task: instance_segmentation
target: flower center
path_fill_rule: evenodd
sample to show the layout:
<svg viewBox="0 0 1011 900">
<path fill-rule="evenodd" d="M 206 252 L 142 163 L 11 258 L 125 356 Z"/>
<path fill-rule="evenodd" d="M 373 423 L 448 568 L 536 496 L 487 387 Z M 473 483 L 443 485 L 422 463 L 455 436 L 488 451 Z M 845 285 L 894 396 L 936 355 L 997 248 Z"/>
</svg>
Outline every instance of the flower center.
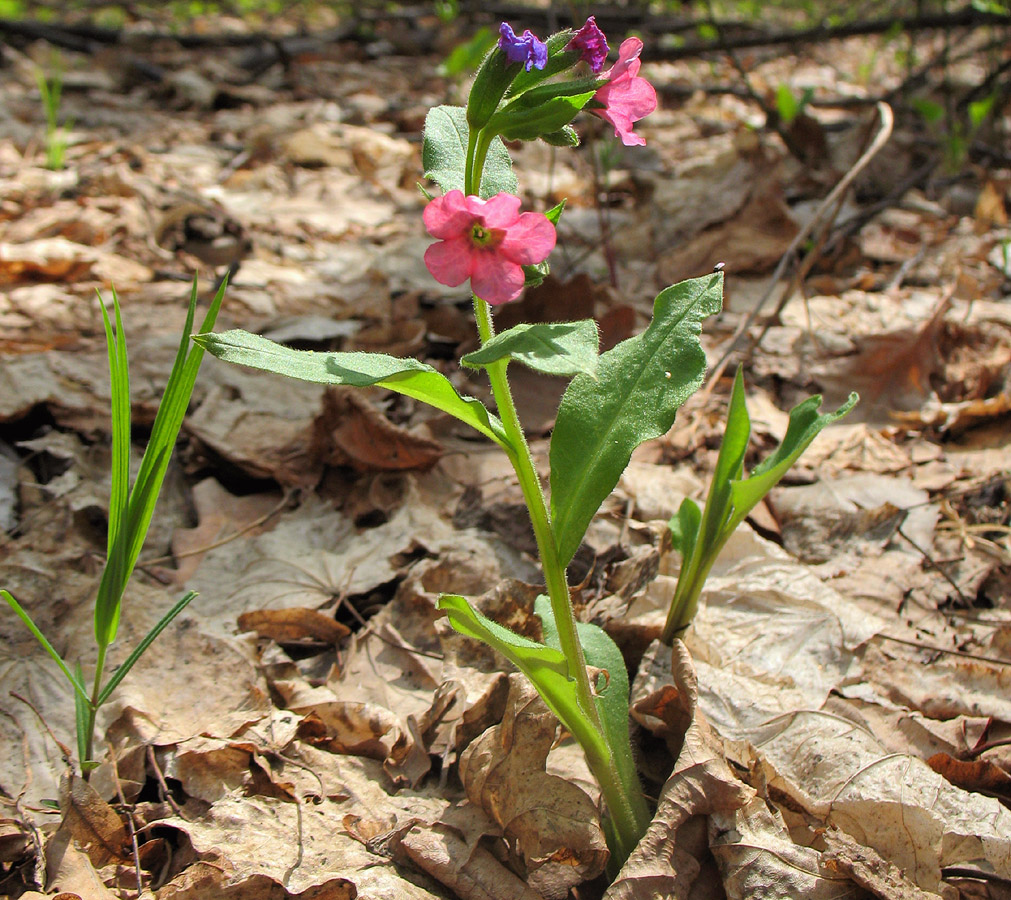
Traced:
<svg viewBox="0 0 1011 900">
<path fill-rule="evenodd" d="M 493 248 L 500 243 L 504 236 L 504 232 L 499 229 L 495 229 L 487 228 L 478 222 L 474 222 L 471 226 L 470 235 L 472 243 L 476 248 L 484 248 L 489 249 Z"/>
</svg>

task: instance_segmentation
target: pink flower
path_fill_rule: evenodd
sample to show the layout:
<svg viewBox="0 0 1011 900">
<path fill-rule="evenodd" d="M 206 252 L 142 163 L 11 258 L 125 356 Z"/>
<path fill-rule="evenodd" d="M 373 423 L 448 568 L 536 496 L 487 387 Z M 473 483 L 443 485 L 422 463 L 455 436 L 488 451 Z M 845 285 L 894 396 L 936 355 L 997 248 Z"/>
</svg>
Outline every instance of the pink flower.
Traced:
<svg viewBox="0 0 1011 900">
<path fill-rule="evenodd" d="M 644 145 L 645 139 L 633 132 L 633 123 L 654 111 L 658 105 L 655 89 L 646 79 L 638 76 L 640 65 L 639 55 L 643 47 L 642 40 L 631 36 L 620 45 L 618 62 L 602 76 L 610 80 L 597 91 L 592 99 L 602 104 L 604 108 L 590 110 L 610 123 L 615 128 L 615 133 L 625 146 Z"/>
<path fill-rule="evenodd" d="M 435 279 L 443 284 L 455 287 L 470 279 L 473 293 L 493 306 L 515 300 L 521 293 L 525 279 L 522 266 L 540 263 L 546 259 L 556 243 L 555 229 L 543 213 L 519 213 L 521 202 L 515 195 L 500 193 L 485 201 L 475 196 L 466 196 L 459 190 L 453 190 L 429 203 L 422 214 L 427 231 L 440 241 L 428 247 L 424 256 L 425 264 Z"/>
</svg>

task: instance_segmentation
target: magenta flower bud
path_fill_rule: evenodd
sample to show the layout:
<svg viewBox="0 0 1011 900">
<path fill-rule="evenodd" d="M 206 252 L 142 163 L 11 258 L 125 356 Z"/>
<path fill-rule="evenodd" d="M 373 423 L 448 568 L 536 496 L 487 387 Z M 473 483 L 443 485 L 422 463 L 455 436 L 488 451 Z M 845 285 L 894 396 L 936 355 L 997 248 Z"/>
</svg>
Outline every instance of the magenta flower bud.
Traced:
<svg viewBox="0 0 1011 900">
<path fill-rule="evenodd" d="M 504 51 L 509 62 L 524 64 L 526 71 L 530 71 L 532 67 L 543 70 L 547 62 L 547 47 L 545 43 L 537 38 L 529 29 L 525 30 L 521 36 L 517 36 L 509 24 L 504 22 L 500 26 L 500 37 L 497 45 Z"/>
<path fill-rule="evenodd" d="M 598 73 L 602 67 L 609 50 L 604 34 L 596 25 L 594 16 L 590 16 L 565 47 L 565 51 L 579 51 L 581 60 L 587 63 L 594 73 Z"/>
</svg>

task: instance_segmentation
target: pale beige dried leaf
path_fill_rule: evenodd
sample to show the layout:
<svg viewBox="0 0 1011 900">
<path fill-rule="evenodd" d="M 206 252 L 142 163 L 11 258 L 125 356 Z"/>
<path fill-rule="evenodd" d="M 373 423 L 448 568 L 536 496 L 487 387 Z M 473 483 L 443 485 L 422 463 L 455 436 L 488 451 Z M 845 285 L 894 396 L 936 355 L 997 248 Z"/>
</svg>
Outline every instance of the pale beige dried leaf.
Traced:
<svg viewBox="0 0 1011 900">
<path fill-rule="evenodd" d="M 765 798 L 755 797 L 740 809 L 729 811 L 714 811 L 709 820 L 711 848 L 719 868 L 728 900 L 751 900 L 756 897 L 803 898 L 807 900 L 862 900 L 866 894 L 846 873 L 826 864 L 818 850 L 794 843 L 781 817 L 771 811 Z"/>
<path fill-rule="evenodd" d="M 951 785 L 919 759 L 903 754 L 885 752 L 876 739 L 850 720 L 815 711 L 800 711 L 767 724 L 763 734 L 753 736 L 770 792 L 781 792 L 788 806 L 801 809 L 829 825 L 833 825 L 901 868 L 921 890 L 937 891 L 942 867 L 976 864 L 991 868 L 999 877 L 1011 878 L 1011 813 L 995 799 L 967 792 Z"/>
<path fill-rule="evenodd" d="M 754 792 L 735 777 L 724 757 L 720 741 L 694 705 L 697 694 L 696 680 L 687 649 L 680 641 L 675 641 L 672 657 L 676 693 L 668 707 L 680 706 L 681 714 L 690 721 L 674 770 L 662 789 L 657 810 L 646 833 L 605 895 L 605 900 L 644 900 L 659 896 L 676 900 L 686 900 L 691 894 L 709 848 L 685 841 L 682 836 L 698 816 L 709 817 L 718 812 L 731 812 L 745 805 L 754 797 Z M 678 720 L 677 714 L 667 716 L 672 723 Z M 690 845 L 695 849 L 695 855 L 687 850 Z"/>
<path fill-rule="evenodd" d="M 469 848 L 455 831 L 442 825 L 412 827 L 401 839 L 401 846 L 413 863 L 451 890 L 463 900 L 542 900 L 541 895 L 534 891 L 483 847 Z"/>
<path fill-rule="evenodd" d="M 528 884 L 548 899 L 565 897 L 571 887 L 602 872 L 608 854 L 595 805 L 579 787 L 544 771 L 545 762 L 557 731 L 557 721 L 525 677 L 513 674 L 503 723 L 488 730 L 461 754 L 460 775 L 471 801 L 480 805 L 500 825 L 511 848 L 526 869 Z"/>
<path fill-rule="evenodd" d="M 871 892 L 881 900 L 934 900 L 942 894 L 922 890 L 909 880 L 897 866 L 882 858 L 871 849 L 858 843 L 843 832 L 830 828 L 821 835 L 826 848 L 822 856 L 823 864 L 848 876 L 854 883 Z"/>
<path fill-rule="evenodd" d="M 118 895 L 103 884 L 87 854 L 76 846 L 68 829 L 59 829 L 45 845 L 46 877 L 47 892 L 54 892 L 68 899 L 72 897 L 80 900 L 116 900 Z M 51 894 L 47 893 L 47 897 L 51 899 Z"/>
</svg>

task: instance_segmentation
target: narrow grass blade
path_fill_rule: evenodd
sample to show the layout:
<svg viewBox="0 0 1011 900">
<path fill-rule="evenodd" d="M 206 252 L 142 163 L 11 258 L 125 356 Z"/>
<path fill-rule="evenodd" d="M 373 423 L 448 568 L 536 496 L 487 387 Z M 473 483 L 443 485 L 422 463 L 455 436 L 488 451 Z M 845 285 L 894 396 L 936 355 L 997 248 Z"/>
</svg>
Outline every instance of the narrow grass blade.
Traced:
<svg viewBox="0 0 1011 900">
<path fill-rule="evenodd" d="M 53 647 L 45 636 L 38 628 L 28 614 L 8 591 L 0 589 L 0 598 L 6 601 L 11 608 L 21 619 L 29 630 L 59 667 L 73 688 L 76 696 L 88 703 L 89 699 L 82 680 L 75 677 L 63 659 Z"/>
<path fill-rule="evenodd" d="M 161 633 L 189 604 L 198 594 L 193 591 L 189 591 L 167 612 L 137 646 L 120 666 L 102 689 L 96 701 L 96 707 L 102 706 L 139 659 Z"/>
</svg>

